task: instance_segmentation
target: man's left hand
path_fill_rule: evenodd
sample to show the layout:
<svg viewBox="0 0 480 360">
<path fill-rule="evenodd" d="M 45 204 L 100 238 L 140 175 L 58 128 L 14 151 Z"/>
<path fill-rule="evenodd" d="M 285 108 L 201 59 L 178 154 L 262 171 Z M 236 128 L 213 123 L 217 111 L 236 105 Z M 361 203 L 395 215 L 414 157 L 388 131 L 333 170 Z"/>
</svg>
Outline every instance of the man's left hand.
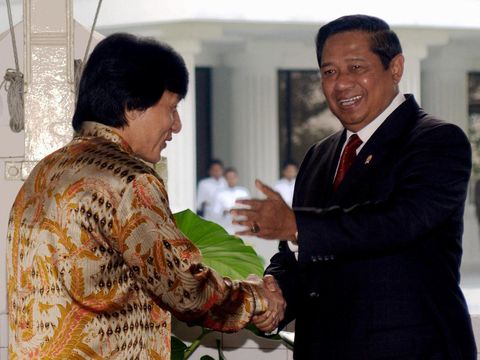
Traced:
<svg viewBox="0 0 480 360">
<path fill-rule="evenodd" d="M 241 200 L 237 200 L 237 203 L 249 206 L 249 208 L 241 208 L 233 209 L 231 212 L 234 217 L 233 223 L 247 227 L 245 230 L 235 233 L 238 235 L 244 235 L 255 236 L 267 239 L 276 239 L 296 241 L 296 234 L 297 230 L 294 212 L 285 202 L 282 198 L 280 194 L 261 182 L 260 180 L 256 180 L 256 186 L 262 193 L 266 195 L 266 199 L 261 200 L 257 199 Z"/>
</svg>

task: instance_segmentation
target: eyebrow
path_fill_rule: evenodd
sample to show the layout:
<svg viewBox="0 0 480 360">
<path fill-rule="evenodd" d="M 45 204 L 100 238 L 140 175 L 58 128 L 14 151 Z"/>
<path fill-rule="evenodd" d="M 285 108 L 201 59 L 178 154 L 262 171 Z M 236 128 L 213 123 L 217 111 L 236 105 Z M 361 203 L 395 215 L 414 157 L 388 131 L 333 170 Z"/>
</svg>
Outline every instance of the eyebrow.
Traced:
<svg viewBox="0 0 480 360">
<path fill-rule="evenodd" d="M 366 62 L 367 60 L 365 58 L 361 57 L 350 57 L 352 58 L 347 58 L 346 61 L 349 62 L 357 61 Z M 321 63 L 320 68 L 321 68 L 329 66 L 333 66 L 335 65 L 331 62 Z"/>
</svg>

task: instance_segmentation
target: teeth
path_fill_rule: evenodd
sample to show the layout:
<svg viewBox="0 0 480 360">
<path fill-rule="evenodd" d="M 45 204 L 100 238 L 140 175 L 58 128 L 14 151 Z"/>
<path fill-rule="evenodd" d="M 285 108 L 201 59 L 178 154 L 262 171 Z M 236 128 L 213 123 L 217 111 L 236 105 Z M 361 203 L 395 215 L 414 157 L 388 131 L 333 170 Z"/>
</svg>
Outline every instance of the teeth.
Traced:
<svg viewBox="0 0 480 360">
<path fill-rule="evenodd" d="M 347 106 L 352 105 L 352 104 L 362 98 L 360 97 L 362 96 L 356 96 L 346 99 L 339 100 L 339 103 L 344 106 Z"/>
</svg>

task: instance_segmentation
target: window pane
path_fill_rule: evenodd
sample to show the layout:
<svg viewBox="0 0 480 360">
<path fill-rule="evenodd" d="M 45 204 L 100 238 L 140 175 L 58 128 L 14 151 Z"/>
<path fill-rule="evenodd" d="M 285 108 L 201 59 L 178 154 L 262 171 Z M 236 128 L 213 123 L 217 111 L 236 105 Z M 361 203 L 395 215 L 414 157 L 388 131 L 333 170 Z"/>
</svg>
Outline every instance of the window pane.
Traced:
<svg viewBox="0 0 480 360">
<path fill-rule="evenodd" d="M 342 128 L 338 120 L 333 116 L 329 110 L 324 96 L 321 90 L 319 71 L 310 70 L 283 70 L 279 72 L 279 133 L 280 155 L 280 165 L 286 161 L 291 160 L 300 163 L 309 147 L 313 144 L 319 141 Z"/>
</svg>

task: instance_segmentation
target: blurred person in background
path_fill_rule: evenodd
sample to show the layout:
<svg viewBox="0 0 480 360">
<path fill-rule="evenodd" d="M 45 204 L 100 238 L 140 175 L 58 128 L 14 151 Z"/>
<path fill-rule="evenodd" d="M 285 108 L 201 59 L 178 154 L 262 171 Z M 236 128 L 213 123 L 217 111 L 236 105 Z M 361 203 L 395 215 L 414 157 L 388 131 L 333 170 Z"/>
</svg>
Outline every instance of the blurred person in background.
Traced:
<svg viewBox="0 0 480 360">
<path fill-rule="evenodd" d="M 239 178 L 237 170 L 232 167 L 225 169 L 224 177 L 225 177 L 227 183 L 227 187 L 219 191 L 216 196 L 213 205 L 214 221 L 223 227 L 229 234 L 234 234 L 240 227 L 235 227 L 232 223 L 232 218 L 230 211 L 235 205 L 236 201 L 240 199 L 247 199 L 251 197 L 247 188 L 238 185 Z"/>
<path fill-rule="evenodd" d="M 218 159 L 213 159 L 209 165 L 209 177 L 199 181 L 197 188 L 197 201 L 196 199 L 197 214 L 205 218 L 205 219 L 213 221 L 215 219 L 215 215 L 213 211 L 213 203 L 219 191 L 223 190 L 227 187 L 227 183 L 224 177 L 224 166 L 222 161 Z"/>
<path fill-rule="evenodd" d="M 274 184 L 273 189 L 279 193 L 287 204 L 291 207 L 292 205 L 293 196 L 295 184 L 295 180 L 298 172 L 298 166 L 295 162 L 291 161 L 287 161 L 282 168 L 282 177 Z"/>
</svg>

